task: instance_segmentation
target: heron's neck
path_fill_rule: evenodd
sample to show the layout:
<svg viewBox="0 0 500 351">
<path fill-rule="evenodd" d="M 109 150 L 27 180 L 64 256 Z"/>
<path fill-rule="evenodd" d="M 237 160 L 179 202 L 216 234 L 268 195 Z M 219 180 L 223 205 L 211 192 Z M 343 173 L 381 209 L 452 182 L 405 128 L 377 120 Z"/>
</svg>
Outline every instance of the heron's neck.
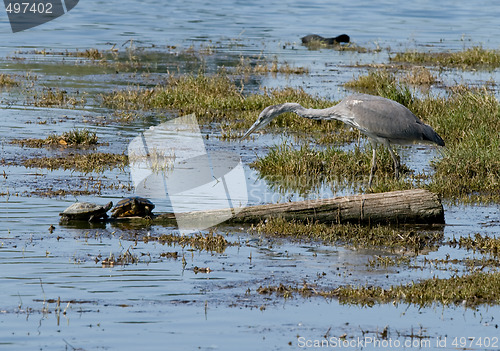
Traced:
<svg viewBox="0 0 500 351">
<path fill-rule="evenodd" d="M 322 109 L 318 109 L 306 108 L 296 103 L 290 103 L 288 111 L 293 112 L 302 117 L 315 120 L 331 120 L 338 119 L 338 115 L 335 114 L 334 108 L 335 106 L 328 108 Z"/>
</svg>

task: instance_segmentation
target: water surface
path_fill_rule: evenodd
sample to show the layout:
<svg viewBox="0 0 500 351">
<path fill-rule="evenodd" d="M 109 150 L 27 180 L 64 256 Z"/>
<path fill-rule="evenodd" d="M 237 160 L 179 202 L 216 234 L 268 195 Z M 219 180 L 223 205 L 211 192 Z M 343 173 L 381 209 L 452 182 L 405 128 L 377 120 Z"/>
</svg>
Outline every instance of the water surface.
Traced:
<svg viewBox="0 0 500 351">
<path fill-rule="evenodd" d="M 386 327 L 389 340 L 413 343 L 407 349 L 455 349 L 454 337 L 498 337 L 498 306 L 472 308 L 434 306 L 430 308 L 402 305 L 348 306 L 331 299 L 295 297 L 291 299 L 257 294 L 260 285 L 315 283 L 328 288 L 346 284 L 388 286 L 436 276 L 445 277 L 466 271 L 461 265 L 447 269 L 421 263 L 422 267 L 372 267 L 367 263 L 377 255 L 391 255 L 395 253 L 261 237 L 243 228 L 221 228 L 218 232 L 234 245 L 221 252 L 208 252 L 180 246 L 169 247 L 152 241 L 145 243 L 144 237 L 175 232 L 175 228 L 153 226 L 134 230 L 110 224 L 84 228 L 58 226 L 58 214 L 77 199 L 103 203 L 118 200 L 131 193 L 128 169 L 97 174 L 24 168 L 18 161 L 23 157 L 65 154 L 64 150 L 20 148 L 9 143 L 10 139 L 40 137 L 74 128 L 91 127 L 109 145 L 98 150 L 119 153 L 125 151 L 129 141 L 140 132 L 174 115 L 164 114 L 129 123 L 105 123 L 111 112 L 100 107 L 93 94 L 117 89 L 141 79 L 160 82 L 167 71 L 196 72 L 203 64 L 210 73 L 239 61 L 240 56 L 253 57 L 260 55 L 310 69 L 310 75 L 255 77 L 244 89 L 258 92 L 260 87 L 302 86 L 307 92 L 336 100 L 347 94 L 341 84 L 365 71 L 354 64 L 386 62 L 390 52 L 415 47 L 422 50 L 457 50 L 473 44 L 498 49 L 497 16 L 499 5 L 483 2 L 464 3 L 419 1 L 397 4 L 386 1 L 315 2 L 223 1 L 218 2 L 82 1 L 68 14 L 34 29 L 12 35 L 5 12 L 0 19 L 0 44 L 1 71 L 20 74 L 25 68 L 40 76 L 45 85 L 88 92 L 88 104 L 76 109 L 34 108 L 6 89 L 1 91 L 0 130 L 0 158 L 15 165 L 0 165 L 0 285 L 2 289 L 0 308 L 0 345 L 9 350 L 134 349 L 163 350 L 167 349 L 238 350 L 272 349 L 284 350 L 308 347 L 308 341 L 345 337 L 347 341 L 366 337 L 381 338 Z M 34 49 L 60 50 L 109 49 L 114 45 L 121 50 L 131 45 L 159 51 L 154 68 L 147 79 L 131 73 L 110 74 L 100 68 L 76 66 L 70 57 L 30 54 Z M 445 240 L 477 233 L 495 235 L 500 231 L 499 205 L 464 206 L 445 203 L 446 226 L 442 229 Z M 300 37 L 312 33 L 330 36 L 347 33 L 356 44 L 373 49 L 383 47 L 379 53 L 363 54 L 326 49 L 310 50 L 300 45 Z M 210 137 L 208 148 L 238 152 L 246 165 L 280 141 L 282 136 L 265 136 L 253 143 L 222 142 Z M 285 201 L 288 197 L 275 192 L 246 166 L 251 204 Z M 440 155 L 433 149 L 414 147 L 400 150 L 409 168 L 429 171 L 429 160 Z M 98 184 L 103 187 L 101 195 L 50 197 L 36 195 L 39 189 L 95 188 Z M 445 71 L 442 77 L 450 82 L 466 81 L 478 84 L 497 76 L 497 71 L 472 73 Z M 429 259 L 483 257 L 474 253 L 445 246 L 421 256 Z M 202 59 L 170 59 L 191 46 L 198 48 L 213 47 L 216 53 Z M 102 258 L 123 254 L 128 250 L 138 258 L 137 264 L 102 266 Z M 309 197 L 341 195 L 325 188 Z M 496 349 L 500 346 L 469 345 L 468 349 Z M 169 203 L 157 200 L 157 209 L 167 212 Z M 195 273 L 193 267 L 210 267 L 211 273 Z M 167 252 L 178 252 L 178 259 L 163 257 Z M 382 349 L 368 343 L 362 349 Z M 21 63 L 5 57 L 23 57 Z M 447 337 L 445 345 L 437 343 Z"/>
</svg>

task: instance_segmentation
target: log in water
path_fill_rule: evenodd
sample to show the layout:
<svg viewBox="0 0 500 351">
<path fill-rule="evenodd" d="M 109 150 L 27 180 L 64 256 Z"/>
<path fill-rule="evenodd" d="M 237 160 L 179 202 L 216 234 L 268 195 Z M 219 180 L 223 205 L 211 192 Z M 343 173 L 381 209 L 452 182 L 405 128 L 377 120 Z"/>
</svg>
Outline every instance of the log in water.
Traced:
<svg viewBox="0 0 500 351">
<path fill-rule="evenodd" d="M 287 220 L 314 221 L 326 223 L 343 223 L 347 222 L 368 224 L 379 223 L 444 223 L 444 211 L 439 196 L 424 189 L 411 189 L 413 190 L 395 191 L 382 193 L 364 194 L 323 199 L 251 206 L 243 208 L 230 219 L 224 222 L 231 223 L 255 223 L 269 218 L 282 217 Z M 167 213 L 158 215 L 154 220 L 155 223 L 170 222 L 175 221 L 176 216 L 182 219 L 184 223 L 188 221 L 192 224 L 193 228 L 202 223 L 208 218 L 227 218 L 228 209 L 220 209 L 185 213 L 179 214 Z"/>
</svg>

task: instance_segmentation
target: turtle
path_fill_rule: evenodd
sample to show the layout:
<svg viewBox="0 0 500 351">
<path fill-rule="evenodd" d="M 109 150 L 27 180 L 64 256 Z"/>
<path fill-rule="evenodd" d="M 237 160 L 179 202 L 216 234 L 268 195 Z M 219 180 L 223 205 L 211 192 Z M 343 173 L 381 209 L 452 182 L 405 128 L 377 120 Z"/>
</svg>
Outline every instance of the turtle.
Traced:
<svg viewBox="0 0 500 351">
<path fill-rule="evenodd" d="M 79 220 L 84 221 L 95 222 L 108 217 L 106 212 L 112 208 L 113 204 L 114 203 L 110 202 L 104 206 L 92 203 L 86 202 L 76 202 L 60 213 L 61 218 L 61 222 L 66 222 Z"/>
<path fill-rule="evenodd" d="M 146 217 L 152 216 L 152 210 L 154 209 L 155 205 L 150 201 L 148 199 L 137 196 L 128 197 L 119 201 L 116 205 L 112 210 L 112 218 L 121 217 L 131 217 L 135 216 Z"/>
</svg>

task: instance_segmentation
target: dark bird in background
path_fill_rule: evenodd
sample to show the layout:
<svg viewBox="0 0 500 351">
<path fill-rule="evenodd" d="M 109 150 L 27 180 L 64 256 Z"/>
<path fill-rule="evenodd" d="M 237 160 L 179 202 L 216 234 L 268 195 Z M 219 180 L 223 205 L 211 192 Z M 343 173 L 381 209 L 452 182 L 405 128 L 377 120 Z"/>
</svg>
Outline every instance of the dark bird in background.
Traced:
<svg viewBox="0 0 500 351">
<path fill-rule="evenodd" d="M 307 44 L 315 42 L 318 42 L 323 43 L 329 45 L 333 45 L 341 43 L 348 43 L 350 42 L 350 38 L 347 34 L 342 34 L 336 37 L 330 38 L 326 38 L 319 35 L 313 34 L 309 35 L 308 35 L 301 38 L 303 44 Z"/>
<path fill-rule="evenodd" d="M 429 143 L 444 146 L 444 141 L 430 126 L 424 123 L 408 109 L 397 102 L 383 97 L 364 94 L 356 94 L 345 98 L 336 105 L 325 109 L 318 109 L 306 108 L 297 103 L 285 103 L 266 107 L 260 114 L 257 120 L 244 135 L 242 139 L 248 137 L 251 133 L 264 127 L 280 114 L 287 112 L 293 112 L 302 117 L 315 120 L 337 120 L 357 129 L 369 138 L 373 146 L 372 164 L 368 186 L 371 187 L 372 181 L 376 168 L 376 149 L 378 144 L 382 144 L 387 147 L 394 162 L 395 178 L 399 179 L 400 162 L 389 144 Z"/>
</svg>

